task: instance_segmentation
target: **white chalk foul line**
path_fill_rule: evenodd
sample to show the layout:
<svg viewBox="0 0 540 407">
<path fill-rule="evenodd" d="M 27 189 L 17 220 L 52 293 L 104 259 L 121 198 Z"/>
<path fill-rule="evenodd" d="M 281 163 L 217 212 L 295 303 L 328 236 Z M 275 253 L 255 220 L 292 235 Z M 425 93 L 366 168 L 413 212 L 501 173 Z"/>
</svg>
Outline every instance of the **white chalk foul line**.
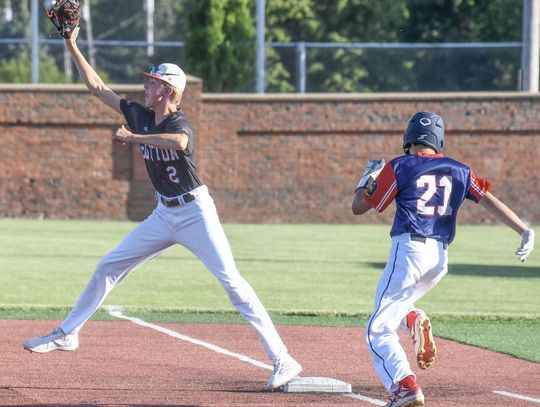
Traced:
<svg viewBox="0 0 540 407">
<path fill-rule="evenodd" d="M 264 363 L 250 358 L 244 355 L 232 352 L 218 346 L 187 336 L 166 328 L 150 323 L 138 318 L 126 316 L 122 311 L 121 307 L 115 306 L 104 306 L 111 316 L 122 319 L 128 320 L 138 325 L 152 329 L 181 340 L 207 348 L 218 353 L 233 357 L 258 367 L 270 370 L 273 370 L 273 366 Z"/>
<path fill-rule="evenodd" d="M 111 316 L 121 319 L 125 319 L 138 325 L 152 329 L 181 340 L 204 347 L 224 355 L 230 356 L 255 366 L 270 370 L 273 370 L 273 366 L 264 363 L 253 359 L 241 354 L 229 351 L 225 349 L 207 342 L 202 341 L 179 333 L 175 331 L 150 323 L 138 318 L 125 315 L 121 307 L 114 305 L 103 306 Z M 352 393 L 341 393 L 342 395 L 364 401 L 377 406 L 384 406 L 387 404 L 382 401 L 364 396 L 358 393 L 350 392 Z"/>
<path fill-rule="evenodd" d="M 493 393 L 504 396 L 518 399 L 528 401 L 535 403 L 540 404 L 540 399 L 537 399 L 522 395 L 499 390 L 494 390 Z"/>
<path fill-rule="evenodd" d="M 353 393 L 343 393 L 343 395 L 349 397 L 370 403 L 377 406 L 381 406 L 383 407 L 387 405 L 387 403 L 380 400 L 361 395 L 362 394 L 351 392 Z"/>
</svg>

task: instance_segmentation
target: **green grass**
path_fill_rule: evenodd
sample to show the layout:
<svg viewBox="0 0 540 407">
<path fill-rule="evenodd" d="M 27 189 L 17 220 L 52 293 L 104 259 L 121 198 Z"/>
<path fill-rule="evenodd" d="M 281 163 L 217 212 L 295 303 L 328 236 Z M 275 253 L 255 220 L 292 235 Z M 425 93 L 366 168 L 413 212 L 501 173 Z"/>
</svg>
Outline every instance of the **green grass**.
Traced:
<svg viewBox="0 0 540 407">
<path fill-rule="evenodd" d="M 253 286 L 278 324 L 300 324 L 358 326 L 364 323 L 372 308 L 375 288 L 388 254 L 390 243 L 388 225 L 224 225 L 240 271 Z M 460 341 L 486 347 L 538 362 L 540 357 L 537 341 L 540 335 L 540 258 L 535 251 L 525 264 L 520 264 L 513 253 L 520 240 L 515 233 L 501 226 L 460 226 L 456 240 L 449 250 L 450 273 L 416 305 L 433 315 L 437 334 Z M 62 319 L 86 284 L 100 258 L 115 247 L 137 223 L 94 221 L 47 221 L 0 219 L 0 270 L 3 288 L 0 298 L 0 318 L 39 318 Z M 221 286 L 196 258 L 181 246 L 175 246 L 157 258 L 142 266 L 111 293 L 105 304 L 118 304 L 144 318 L 155 321 L 240 322 Z M 109 318 L 105 312 L 99 312 L 94 318 Z M 519 327 L 519 340 L 514 334 Z"/>
</svg>

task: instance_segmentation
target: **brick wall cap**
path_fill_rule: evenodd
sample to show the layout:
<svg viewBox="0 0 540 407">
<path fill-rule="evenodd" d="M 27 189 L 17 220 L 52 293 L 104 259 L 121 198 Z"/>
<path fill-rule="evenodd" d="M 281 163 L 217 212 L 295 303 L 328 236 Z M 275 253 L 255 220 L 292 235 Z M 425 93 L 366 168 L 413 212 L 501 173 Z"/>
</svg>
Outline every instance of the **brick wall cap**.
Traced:
<svg viewBox="0 0 540 407">
<path fill-rule="evenodd" d="M 506 100 L 511 99 L 515 100 L 540 99 L 540 93 L 528 92 L 468 92 L 406 93 L 401 93 L 290 93 L 267 93 L 263 94 L 255 93 L 203 93 L 202 98 L 204 102 L 219 102 L 228 101 L 232 103 L 259 102 L 259 103 L 274 102 L 300 102 L 323 101 L 369 101 L 373 100 L 394 101 L 412 100 L 416 101 L 431 100 L 429 101 L 444 100 Z"/>
<path fill-rule="evenodd" d="M 15 91 L 22 92 L 60 92 L 64 93 L 81 92 L 88 92 L 86 85 L 82 84 L 12 84 L 0 83 L 0 92 L 11 92 Z M 107 84 L 107 86 L 116 91 L 121 92 L 140 92 L 143 87 L 143 79 L 141 76 L 141 84 L 114 84 L 116 83 Z M 200 83 L 201 79 L 188 75 L 187 78 L 188 83 L 187 88 L 189 88 L 189 83 Z"/>
<path fill-rule="evenodd" d="M 30 84 L 0 84 L 0 92 L 18 92 L 25 93 L 23 92 L 32 93 L 50 92 L 61 93 L 88 93 L 88 90 L 86 86 L 82 84 L 36 84 L 38 85 Z M 112 89 L 119 92 L 140 92 L 142 89 L 142 85 L 110 84 L 108 86 Z"/>
</svg>

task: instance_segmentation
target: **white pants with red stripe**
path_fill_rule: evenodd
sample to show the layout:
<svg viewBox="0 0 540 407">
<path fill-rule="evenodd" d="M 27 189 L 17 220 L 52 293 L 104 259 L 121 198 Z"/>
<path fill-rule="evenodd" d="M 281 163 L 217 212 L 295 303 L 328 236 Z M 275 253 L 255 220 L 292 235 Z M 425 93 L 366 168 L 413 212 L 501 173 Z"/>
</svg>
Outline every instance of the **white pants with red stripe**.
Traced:
<svg viewBox="0 0 540 407">
<path fill-rule="evenodd" d="M 377 287 L 374 310 L 366 328 L 366 341 L 377 373 L 385 387 L 390 393 L 394 393 L 399 388 L 399 381 L 410 375 L 414 375 L 406 356 L 405 352 L 399 341 L 398 332 L 399 328 L 407 329 L 406 324 L 406 315 L 415 308 L 414 303 L 436 285 L 447 272 L 447 251 L 443 244 L 433 239 L 425 239 L 425 242 L 411 240 L 409 233 L 393 237 L 388 261 Z"/>
<path fill-rule="evenodd" d="M 223 286 L 232 303 L 245 319 L 254 328 L 261 340 L 269 359 L 275 359 L 288 352 L 267 312 L 250 285 L 237 270 L 229 244 L 220 222 L 213 199 L 204 185 L 192 191 L 197 196 L 195 200 L 181 206 L 168 208 L 160 202 L 151 215 L 125 237 L 123 241 L 110 253 L 101 259 L 91 279 L 61 327 L 65 333 L 74 333 L 79 331 L 87 320 L 95 313 L 112 289 L 130 274 L 134 269 L 150 259 L 158 255 L 167 248 L 177 243 L 184 246 L 196 255 Z"/>
</svg>

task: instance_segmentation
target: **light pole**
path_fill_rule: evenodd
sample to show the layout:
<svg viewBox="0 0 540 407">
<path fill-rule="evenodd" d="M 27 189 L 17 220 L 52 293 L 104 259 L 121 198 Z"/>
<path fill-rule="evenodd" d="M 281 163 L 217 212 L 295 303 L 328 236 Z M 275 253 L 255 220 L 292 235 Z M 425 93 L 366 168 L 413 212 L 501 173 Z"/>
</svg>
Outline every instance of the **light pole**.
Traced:
<svg viewBox="0 0 540 407">
<path fill-rule="evenodd" d="M 39 84 L 39 29 L 38 6 L 38 0 L 31 0 L 31 28 L 32 26 L 31 35 L 31 76 L 32 84 Z"/>
<path fill-rule="evenodd" d="M 540 41 L 539 35 L 540 27 L 540 0 L 523 0 L 523 38 L 521 76 L 521 90 L 527 92 L 538 92 L 539 88 L 539 73 Z"/>
<path fill-rule="evenodd" d="M 84 1 L 82 4 L 83 7 L 82 12 L 82 17 L 85 22 L 86 28 L 87 40 L 89 57 L 89 61 L 91 66 L 95 67 L 96 63 L 95 58 L 95 49 L 93 41 L 93 34 L 91 16 L 90 1 Z"/>
<path fill-rule="evenodd" d="M 256 9 L 256 83 L 256 93 L 265 93 L 265 0 L 257 0 Z"/>
<path fill-rule="evenodd" d="M 147 39 L 148 44 L 147 49 L 147 55 L 150 59 L 154 54 L 154 18 L 155 4 L 154 0 L 145 0 L 146 17 Z"/>
<path fill-rule="evenodd" d="M 11 0 L 6 0 L 4 7 L 4 22 L 12 22 L 13 18 L 13 12 L 11 2 Z"/>
</svg>

